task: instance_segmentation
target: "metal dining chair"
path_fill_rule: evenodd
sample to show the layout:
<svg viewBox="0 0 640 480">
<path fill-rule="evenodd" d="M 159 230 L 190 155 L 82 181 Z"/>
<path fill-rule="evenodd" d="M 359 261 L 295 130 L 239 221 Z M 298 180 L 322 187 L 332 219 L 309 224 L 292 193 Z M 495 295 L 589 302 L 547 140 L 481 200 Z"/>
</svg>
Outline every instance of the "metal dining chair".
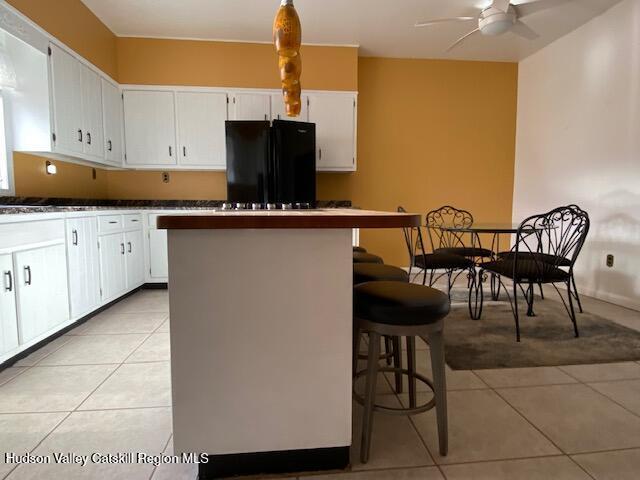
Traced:
<svg viewBox="0 0 640 480">
<path fill-rule="evenodd" d="M 429 279 L 428 286 L 431 286 L 441 278 L 446 276 L 447 280 L 447 290 L 449 298 L 453 285 L 461 273 L 465 271 L 471 272 L 475 265 L 472 260 L 463 256 L 445 252 L 431 253 L 426 253 L 421 228 L 419 227 L 407 227 L 402 229 L 410 260 L 409 267 L 409 276 L 411 276 L 412 269 L 416 268 L 419 270 L 414 278 L 423 273 L 422 284 L 426 286 L 427 274 L 429 272 Z M 402 206 L 398 206 L 398 212 L 406 213 L 406 211 Z"/>
<path fill-rule="evenodd" d="M 520 330 L 518 304 L 518 289 L 522 293 L 528 308 L 528 313 L 532 313 L 533 301 L 533 288 L 535 284 L 551 284 L 556 290 L 572 322 L 575 336 L 579 334 L 573 302 L 575 295 L 574 265 L 583 246 L 590 227 L 590 220 L 588 214 L 574 205 L 557 208 L 546 213 L 530 216 L 522 222 L 517 231 L 515 244 L 509 252 L 496 260 L 482 264 L 479 277 L 483 278 L 484 271 L 495 274 L 507 293 L 514 317 L 516 328 L 516 339 L 520 342 Z M 512 296 L 504 284 L 502 278 L 509 278 L 512 282 Z M 556 284 L 565 284 L 567 295 L 566 301 Z M 478 286 L 482 290 L 482 281 Z"/>
</svg>

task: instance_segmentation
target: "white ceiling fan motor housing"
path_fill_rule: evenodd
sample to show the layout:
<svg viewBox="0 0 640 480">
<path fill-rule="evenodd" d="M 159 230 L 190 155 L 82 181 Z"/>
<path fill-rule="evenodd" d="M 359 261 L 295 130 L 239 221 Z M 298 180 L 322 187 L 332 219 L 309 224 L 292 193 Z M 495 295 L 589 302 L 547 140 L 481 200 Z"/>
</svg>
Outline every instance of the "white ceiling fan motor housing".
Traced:
<svg viewBox="0 0 640 480">
<path fill-rule="evenodd" d="M 516 13 L 512 6 L 510 6 L 507 12 L 502 11 L 494 7 L 489 7 L 482 11 L 479 18 L 479 26 L 480 32 L 484 35 L 496 36 L 507 32 L 516 22 Z"/>
</svg>

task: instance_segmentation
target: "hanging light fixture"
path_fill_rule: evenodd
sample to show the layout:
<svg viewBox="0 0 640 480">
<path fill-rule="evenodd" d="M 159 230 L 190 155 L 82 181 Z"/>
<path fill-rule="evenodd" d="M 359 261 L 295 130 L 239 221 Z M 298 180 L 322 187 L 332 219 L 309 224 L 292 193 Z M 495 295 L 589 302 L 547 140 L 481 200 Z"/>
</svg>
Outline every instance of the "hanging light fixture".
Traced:
<svg viewBox="0 0 640 480">
<path fill-rule="evenodd" d="M 299 51 L 301 46 L 301 25 L 300 20 L 293 4 L 293 0 L 281 0 L 281 5 L 274 20 L 273 33 L 275 46 L 279 56 L 279 65 L 285 109 L 288 116 L 294 117 L 299 115 L 301 110 L 301 90 L 300 79 L 302 68 L 301 56 Z"/>
</svg>

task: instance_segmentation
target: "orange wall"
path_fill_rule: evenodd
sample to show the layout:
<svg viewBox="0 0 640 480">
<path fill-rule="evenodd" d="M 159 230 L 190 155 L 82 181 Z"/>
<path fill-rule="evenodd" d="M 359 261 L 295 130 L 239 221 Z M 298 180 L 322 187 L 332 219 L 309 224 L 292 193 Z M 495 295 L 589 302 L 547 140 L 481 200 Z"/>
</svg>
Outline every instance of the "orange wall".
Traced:
<svg viewBox="0 0 640 480">
<path fill-rule="evenodd" d="M 134 38 L 122 37 L 117 39 L 119 81 L 123 84 L 143 84 L 209 86 L 247 88 L 281 88 L 277 64 L 277 55 L 273 45 L 268 44 Z M 301 50 L 303 65 L 302 84 L 305 89 L 340 90 L 357 91 L 357 70 L 358 48 L 303 46 Z"/>
<path fill-rule="evenodd" d="M 57 167 L 57 175 L 47 175 L 45 169 L 46 158 L 15 151 L 14 156 L 14 172 L 16 195 L 27 197 L 58 197 L 81 198 L 108 198 L 107 171 L 96 168 L 96 179 L 92 179 L 93 168 L 55 160 L 51 160 Z"/>
<path fill-rule="evenodd" d="M 117 78 L 116 45 L 116 36 L 79 0 L 7 0 L 8 3 L 20 11 L 45 30 L 67 45 L 113 78 Z"/>
<path fill-rule="evenodd" d="M 368 209 L 395 210 L 399 204 L 411 211 L 424 213 L 447 203 L 470 210 L 478 221 L 511 221 L 517 97 L 517 64 L 504 63 L 368 58 L 359 58 L 358 143 L 358 171 L 353 174 L 324 174 L 319 185 L 319 198 L 350 198 L 355 205 Z M 362 231 L 361 241 L 364 246 L 381 255 L 387 262 L 407 265 L 407 256 L 399 231 Z"/>
</svg>

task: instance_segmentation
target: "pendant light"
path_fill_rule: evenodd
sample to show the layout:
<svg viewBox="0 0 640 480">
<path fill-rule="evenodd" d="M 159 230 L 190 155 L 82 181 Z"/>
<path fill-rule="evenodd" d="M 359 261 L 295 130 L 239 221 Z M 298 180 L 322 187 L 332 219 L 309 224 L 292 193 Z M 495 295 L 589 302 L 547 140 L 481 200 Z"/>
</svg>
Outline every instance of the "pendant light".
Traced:
<svg viewBox="0 0 640 480">
<path fill-rule="evenodd" d="M 283 98 L 287 116 L 294 117 L 299 116 L 301 109 L 301 90 L 300 79 L 302 68 L 301 56 L 299 51 L 301 46 L 301 25 L 300 20 L 293 4 L 293 0 L 283 0 L 274 20 L 273 31 L 274 42 L 279 58 L 279 68 L 282 85 Z"/>
</svg>

